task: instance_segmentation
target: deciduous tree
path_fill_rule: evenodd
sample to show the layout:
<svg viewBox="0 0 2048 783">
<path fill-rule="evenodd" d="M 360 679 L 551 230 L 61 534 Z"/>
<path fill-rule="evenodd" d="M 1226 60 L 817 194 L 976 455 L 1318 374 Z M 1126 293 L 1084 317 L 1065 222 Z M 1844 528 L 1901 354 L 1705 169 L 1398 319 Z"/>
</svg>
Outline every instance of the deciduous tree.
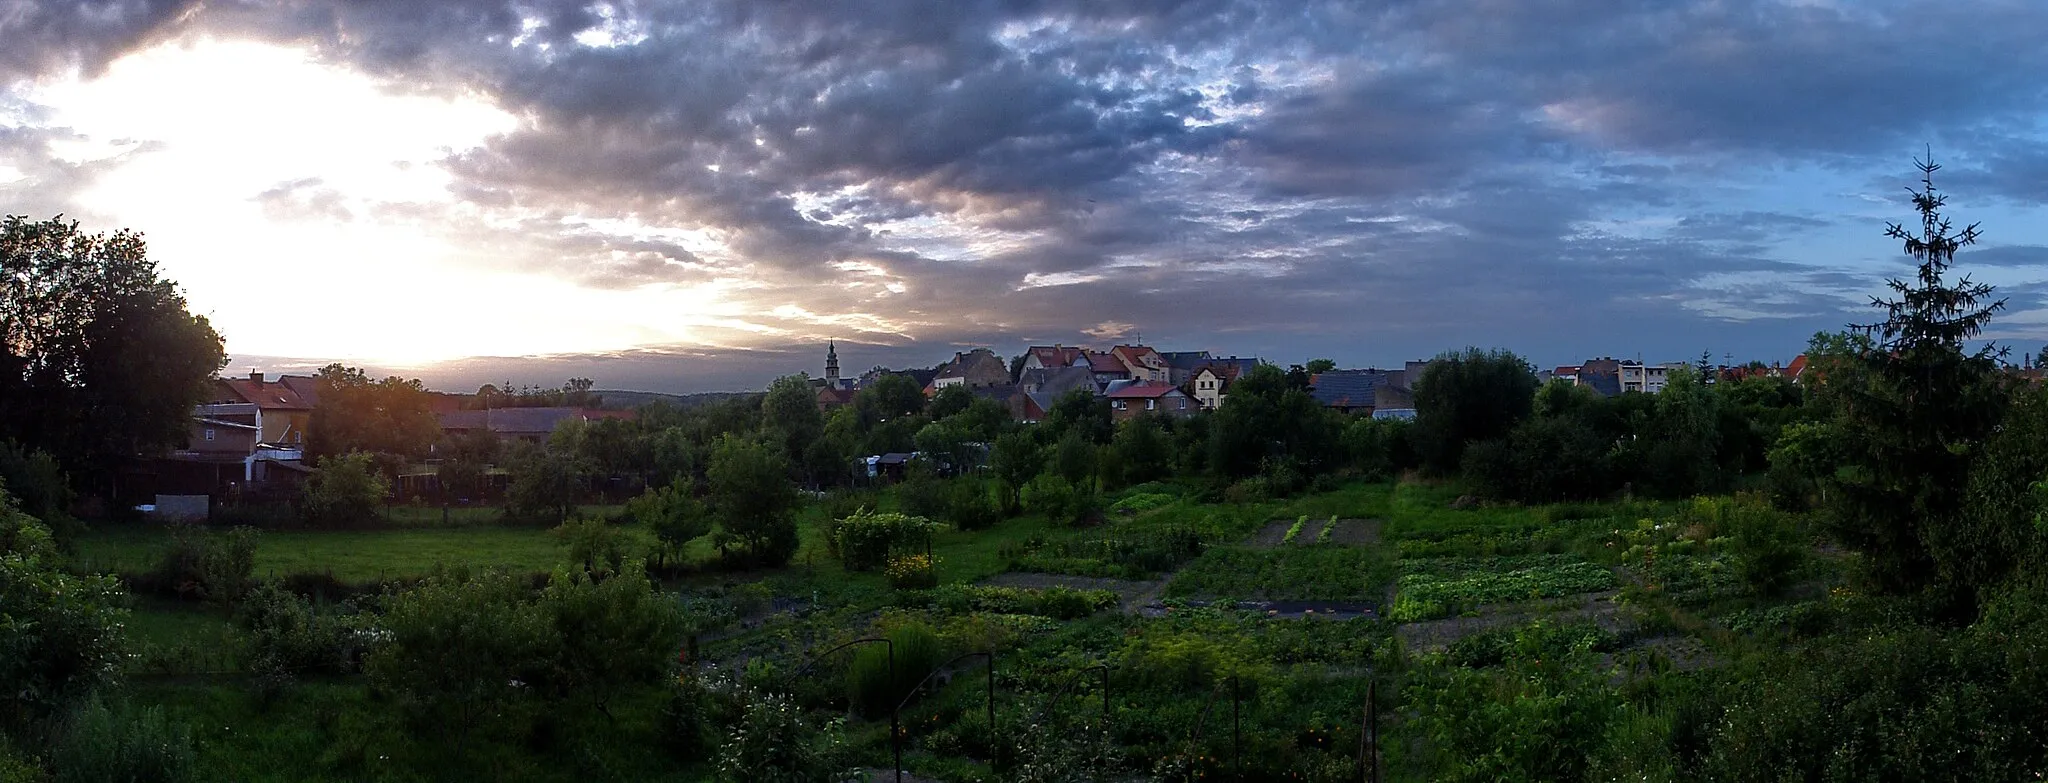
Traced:
<svg viewBox="0 0 2048 783">
<path fill-rule="evenodd" d="M 192 406 L 207 399 L 213 374 L 225 364 L 223 341 L 205 317 L 193 315 L 173 282 L 161 278 L 140 234 L 123 230 L 110 235 L 84 233 L 75 221 L 30 221 L 17 215 L 0 219 L 0 437 L 53 454 L 73 474 L 104 469 L 111 460 L 175 446 L 187 436 Z"/>
</svg>

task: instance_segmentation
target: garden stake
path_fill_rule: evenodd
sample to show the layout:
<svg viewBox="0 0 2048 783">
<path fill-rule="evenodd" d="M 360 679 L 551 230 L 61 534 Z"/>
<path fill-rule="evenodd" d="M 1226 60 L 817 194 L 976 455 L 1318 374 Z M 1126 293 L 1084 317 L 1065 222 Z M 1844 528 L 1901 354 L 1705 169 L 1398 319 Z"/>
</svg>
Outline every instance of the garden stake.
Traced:
<svg viewBox="0 0 2048 783">
<path fill-rule="evenodd" d="M 1238 675 L 1232 675 L 1231 680 L 1233 703 L 1233 766 L 1235 770 L 1237 780 L 1243 781 L 1243 770 L 1241 756 L 1241 724 L 1240 720 L 1241 684 Z"/>
</svg>

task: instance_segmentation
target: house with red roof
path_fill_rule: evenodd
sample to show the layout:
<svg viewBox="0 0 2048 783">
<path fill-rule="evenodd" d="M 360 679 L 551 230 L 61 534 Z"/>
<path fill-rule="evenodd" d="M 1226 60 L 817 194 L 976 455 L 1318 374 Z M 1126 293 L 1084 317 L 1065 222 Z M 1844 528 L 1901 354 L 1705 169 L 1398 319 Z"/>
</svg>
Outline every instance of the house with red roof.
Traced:
<svg viewBox="0 0 2048 783">
<path fill-rule="evenodd" d="M 1110 353 L 1087 351 L 1084 355 L 1097 386 L 1102 386 L 1118 380 L 1131 380 L 1130 371 L 1119 358 Z"/>
<path fill-rule="evenodd" d="M 1172 383 L 1172 369 L 1165 357 L 1150 347 L 1139 345 L 1121 345 L 1113 348 L 1110 353 L 1116 360 L 1124 366 L 1130 379 L 1142 383 Z"/>
<path fill-rule="evenodd" d="M 296 387 L 313 385 L 310 378 L 298 379 L 288 376 L 269 382 L 261 371 L 251 371 L 246 378 L 217 379 L 209 405 L 253 405 L 253 415 L 248 423 L 256 427 L 256 437 L 259 443 L 296 446 L 303 445 L 314 403 L 305 399 Z"/>
<path fill-rule="evenodd" d="M 1086 350 L 1080 347 L 1055 344 L 1051 346 L 1032 346 L 1027 349 L 1024 362 L 1019 371 L 1040 370 L 1055 370 L 1078 366 L 1087 366 Z"/>
<path fill-rule="evenodd" d="M 1117 385 L 1104 395 L 1110 403 L 1113 420 L 1122 421 L 1150 413 L 1175 416 L 1190 416 L 1200 409 L 1200 405 L 1178 387 L 1165 383 L 1130 383 Z"/>
</svg>

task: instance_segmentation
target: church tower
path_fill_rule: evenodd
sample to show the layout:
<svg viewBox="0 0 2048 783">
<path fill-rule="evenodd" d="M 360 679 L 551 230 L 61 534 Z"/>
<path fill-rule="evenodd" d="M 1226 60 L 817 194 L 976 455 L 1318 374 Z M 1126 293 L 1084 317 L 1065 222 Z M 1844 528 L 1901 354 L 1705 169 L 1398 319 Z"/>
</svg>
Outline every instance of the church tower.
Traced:
<svg viewBox="0 0 2048 783">
<path fill-rule="evenodd" d="M 836 344 L 828 340 L 828 352 L 825 365 L 825 382 L 827 387 L 837 388 L 840 383 L 839 363 L 836 354 Z"/>
</svg>

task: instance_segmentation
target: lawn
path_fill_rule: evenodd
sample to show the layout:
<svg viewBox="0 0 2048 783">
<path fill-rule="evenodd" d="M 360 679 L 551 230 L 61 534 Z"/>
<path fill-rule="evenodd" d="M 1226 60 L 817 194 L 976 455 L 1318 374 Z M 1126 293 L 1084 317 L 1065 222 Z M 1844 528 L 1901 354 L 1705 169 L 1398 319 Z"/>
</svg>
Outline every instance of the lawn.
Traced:
<svg viewBox="0 0 2048 783">
<path fill-rule="evenodd" d="M 260 579 L 269 580 L 296 572 L 330 573 L 339 580 L 358 582 L 418 576 L 431 572 L 437 564 L 500 567 L 524 571 L 549 570 L 563 559 L 564 547 L 547 529 L 480 527 L 468 528 L 364 531 L 268 531 L 259 536 L 254 571 Z M 164 529 L 152 526 L 103 529 L 79 538 L 74 561 L 86 570 L 138 573 L 154 569 L 170 539 Z M 636 541 L 647 542 L 648 535 L 630 526 L 624 532 Z"/>
</svg>

